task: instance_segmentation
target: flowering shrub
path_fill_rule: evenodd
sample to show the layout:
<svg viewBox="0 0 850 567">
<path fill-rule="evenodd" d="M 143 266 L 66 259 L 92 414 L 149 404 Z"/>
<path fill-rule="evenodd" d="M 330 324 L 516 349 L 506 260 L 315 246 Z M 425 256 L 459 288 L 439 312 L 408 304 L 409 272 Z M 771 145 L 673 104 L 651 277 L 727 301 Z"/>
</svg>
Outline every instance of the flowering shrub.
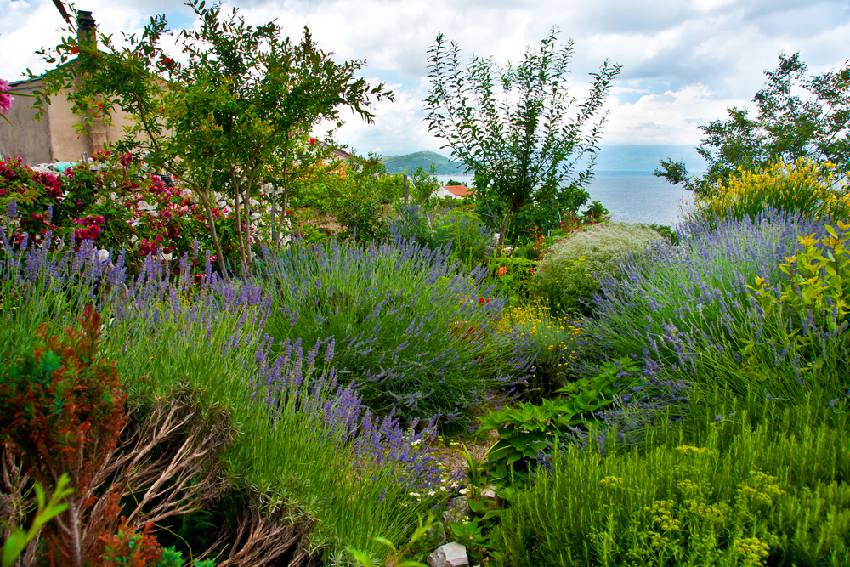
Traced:
<svg viewBox="0 0 850 567">
<path fill-rule="evenodd" d="M 599 281 L 613 273 L 618 260 L 622 260 L 632 253 L 641 251 L 652 243 L 660 240 L 661 236 L 650 228 L 640 225 L 629 225 L 617 223 L 606 223 L 593 225 L 572 234 L 552 246 L 538 265 L 534 282 L 534 293 L 555 313 L 589 313 L 592 296 L 599 288 Z"/>
<path fill-rule="evenodd" d="M 605 279 L 595 299 L 597 317 L 588 324 L 587 332 L 598 351 L 608 356 L 637 355 L 643 359 L 647 373 L 655 373 L 661 367 L 692 368 L 698 361 L 697 353 L 709 349 L 717 351 L 718 340 L 760 324 L 759 319 L 750 319 L 752 303 L 747 285 L 758 275 L 772 274 L 778 262 L 792 253 L 796 236 L 807 230 L 810 224 L 767 214 L 754 222 L 746 218 L 740 221 L 730 219 L 713 226 L 710 222 L 692 224 L 683 228 L 680 246 L 657 245 L 643 255 L 632 257 L 621 266 L 622 277 Z"/>
<path fill-rule="evenodd" d="M 257 488 L 274 501 L 283 498 L 310 511 L 311 545 L 336 549 L 347 544 L 380 550 L 372 539 L 375 531 L 401 539 L 420 511 L 430 505 L 443 480 L 430 441 L 433 430 L 426 426 L 414 430 L 394 417 L 378 418 L 362 403 L 350 377 L 333 369 L 333 343 L 274 342 L 265 328 L 273 300 L 259 285 L 221 278 L 208 263 L 200 283 L 195 282 L 187 256 L 181 259 L 179 275 L 152 256 L 146 257 L 136 277 L 128 278 L 122 255 L 110 262 L 99 255 L 88 240 L 77 248 L 54 252 L 47 247 L 15 248 L 8 244 L 0 258 L 0 294 L 5 300 L 0 316 L 0 359 L 16 359 L 34 322 L 48 319 L 50 326 L 62 325 L 76 307 L 94 301 L 106 322 L 101 345 L 104 356 L 115 360 L 130 397 L 148 408 L 150 399 L 175 399 L 175 391 L 188 386 L 201 400 L 189 416 L 228 415 L 239 425 L 239 435 L 229 443 L 223 460 L 237 488 L 255 496 Z M 411 489 L 427 496 L 421 504 L 408 496 Z"/>
<path fill-rule="evenodd" d="M 7 114 L 11 108 L 13 100 L 13 96 L 9 93 L 10 87 L 9 83 L 6 80 L 0 79 L 0 114 Z"/>
<path fill-rule="evenodd" d="M 487 269 L 479 268 L 469 272 L 461 270 L 444 249 L 430 249 L 413 243 L 394 242 L 365 246 L 334 241 L 323 245 L 296 244 L 276 255 L 267 257 L 267 277 L 277 291 L 276 306 L 270 320 L 270 330 L 275 337 L 299 337 L 307 345 L 327 336 L 335 339 L 335 364 L 355 380 L 367 405 L 382 416 L 392 411 L 404 418 L 424 417 L 455 419 L 462 409 L 478 401 L 499 378 L 506 383 L 522 362 L 512 360 L 508 342 L 493 333 L 504 302 L 492 296 L 492 289 L 484 284 Z"/>
<path fill-rule="evenodd" d="M 578 369 L 576 363 L 578 358 L 577 339 L 583 331 L 577 322 L 569 318 L 552 316 L 546 306 L 533 304 L 508 308 L 497 326 L 498 332 L 511 335 L 517 339 L 517 345 L 528 350 L 527 357 L 534 362 L 521 392 L 524 398 L 537 400 L 543 397 L 548 397 L 569 380 L 575 377 Z"/>
<path fill-rule="evenodd" d="M 128 249 L 131 259 L 152 255 L 167 258 L 176 257 L 186 251 L 211 248 L 208 223 L 200 208 L 189 193 L 166 183 L 131 154 L 113 154 L 106 152 L 95 155 L 93 164 L 81 164 L 60 173 L 34 170 L 17 159 L 0 162 L 0 205 L 7 214 L 6 236 L 15 244 L 42 244 L 48 235 L 69 242 L 93 241 L 99 249 L 116 250 Z M 227 235 L 229 222 L 227 209 L 214 209 L 218 232 Z"/>
<path fill-rule="evenodd" d="M 695 206 L 694 217 L 706 220 L 740 219 L 747 217 L 754 219 L 765 211 L 772 210 L 782 214 L 845 219 L 850 218 L 850 189 L 846 180 L 833 177 L 835 165 L 818 163 L 805 158 L 800 158 L 791 163 L 776 162 L 756 171 L 740 169 L 725 181 L 720 181 L 712 192 L 699 193 Z"/>
</svg>

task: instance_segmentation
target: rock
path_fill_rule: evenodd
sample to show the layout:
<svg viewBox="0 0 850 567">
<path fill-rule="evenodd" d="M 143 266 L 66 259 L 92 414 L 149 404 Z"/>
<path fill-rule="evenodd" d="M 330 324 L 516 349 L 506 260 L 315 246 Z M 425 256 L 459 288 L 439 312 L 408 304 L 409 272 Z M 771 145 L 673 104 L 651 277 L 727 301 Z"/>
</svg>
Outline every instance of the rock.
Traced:
<svg viewBox="0 0 850 567">
<path fill-rule="evenodd" d="M 456 542 L 451 542 L 441 546 L 429 555 L 428 562 L 429 567 L 468 567 L 469 563 L 465 546 Z"/>
<path fill-rule="evenodd" d="M 450 500 L 445 511 L 443 513 L 443 519 L 446 524 L 457 523 L 462 523 L 467 520 L 470 513 L 466 496 L 459 496 Z"/>
</svg>

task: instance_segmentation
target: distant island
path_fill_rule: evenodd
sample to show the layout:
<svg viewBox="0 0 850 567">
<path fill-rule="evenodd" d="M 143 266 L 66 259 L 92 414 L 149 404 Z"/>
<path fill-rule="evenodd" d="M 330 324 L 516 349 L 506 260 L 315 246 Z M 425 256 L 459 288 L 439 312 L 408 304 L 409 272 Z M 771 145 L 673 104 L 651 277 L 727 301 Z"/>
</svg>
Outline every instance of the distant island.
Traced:
<svg viewBox="0 0 850 567">
<path fill-rule="evenodd" d="M 435 175 L 465 174 L 467 171 L 463 165 L 457 163 L 442 155 L 432 151 L 420 151 L 409 154 L 400 156 L 386 156 L 381 158 L 389 173 L 411 173 L 420 167 L 427 171 L 433 166 Z"/>
<path fill-rule="evenodd" d="M 650 173 L 659 165 L 659 161 L 668 157 L 685 162 L 690 173 L 698 173 L 705 170 L 705 163 L 692 146 L 678 145 L 611 145 L 601 145 L 595 169 L 596 174 L 615 173 Z M 465 167 L 434 151 L 419 151 L 405 155 L 381 157 L 389 173 L 411 173 L 421 166 L 426 172 L 434 165 L 434 175 L 460 175 L 467 174 Z"/>
</svg>

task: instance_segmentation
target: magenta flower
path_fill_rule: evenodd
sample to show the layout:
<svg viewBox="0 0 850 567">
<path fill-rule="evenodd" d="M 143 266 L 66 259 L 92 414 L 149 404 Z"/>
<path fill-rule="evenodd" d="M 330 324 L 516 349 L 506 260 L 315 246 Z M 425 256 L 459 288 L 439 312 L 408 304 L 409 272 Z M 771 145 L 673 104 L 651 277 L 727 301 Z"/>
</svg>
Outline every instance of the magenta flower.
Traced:
<svg viewBox="0 0 850 567">
<path fill-rule="evenodd" d="M 10 90 L 10 86 L 8 82 L 0 78 L 0 113 L 7 114 L 11 107 L 13 100 L 13 98 L 9 91 Z"/>
</svg>

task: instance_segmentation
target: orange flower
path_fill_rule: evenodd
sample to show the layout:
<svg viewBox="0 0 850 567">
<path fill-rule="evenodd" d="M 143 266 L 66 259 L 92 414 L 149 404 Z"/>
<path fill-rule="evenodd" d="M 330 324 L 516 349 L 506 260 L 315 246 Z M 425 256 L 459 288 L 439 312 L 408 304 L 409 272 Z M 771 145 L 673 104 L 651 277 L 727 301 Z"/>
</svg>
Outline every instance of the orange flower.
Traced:
<svg viewBox="0 0 850 567">
<path fill-rule="evenodd" d="M 506 275 L 508 272 L 508 268 L 505 266 L 501 266 L 497 271 L 496 273 L 498 277 L 502 277 Z"/>
</svg>

